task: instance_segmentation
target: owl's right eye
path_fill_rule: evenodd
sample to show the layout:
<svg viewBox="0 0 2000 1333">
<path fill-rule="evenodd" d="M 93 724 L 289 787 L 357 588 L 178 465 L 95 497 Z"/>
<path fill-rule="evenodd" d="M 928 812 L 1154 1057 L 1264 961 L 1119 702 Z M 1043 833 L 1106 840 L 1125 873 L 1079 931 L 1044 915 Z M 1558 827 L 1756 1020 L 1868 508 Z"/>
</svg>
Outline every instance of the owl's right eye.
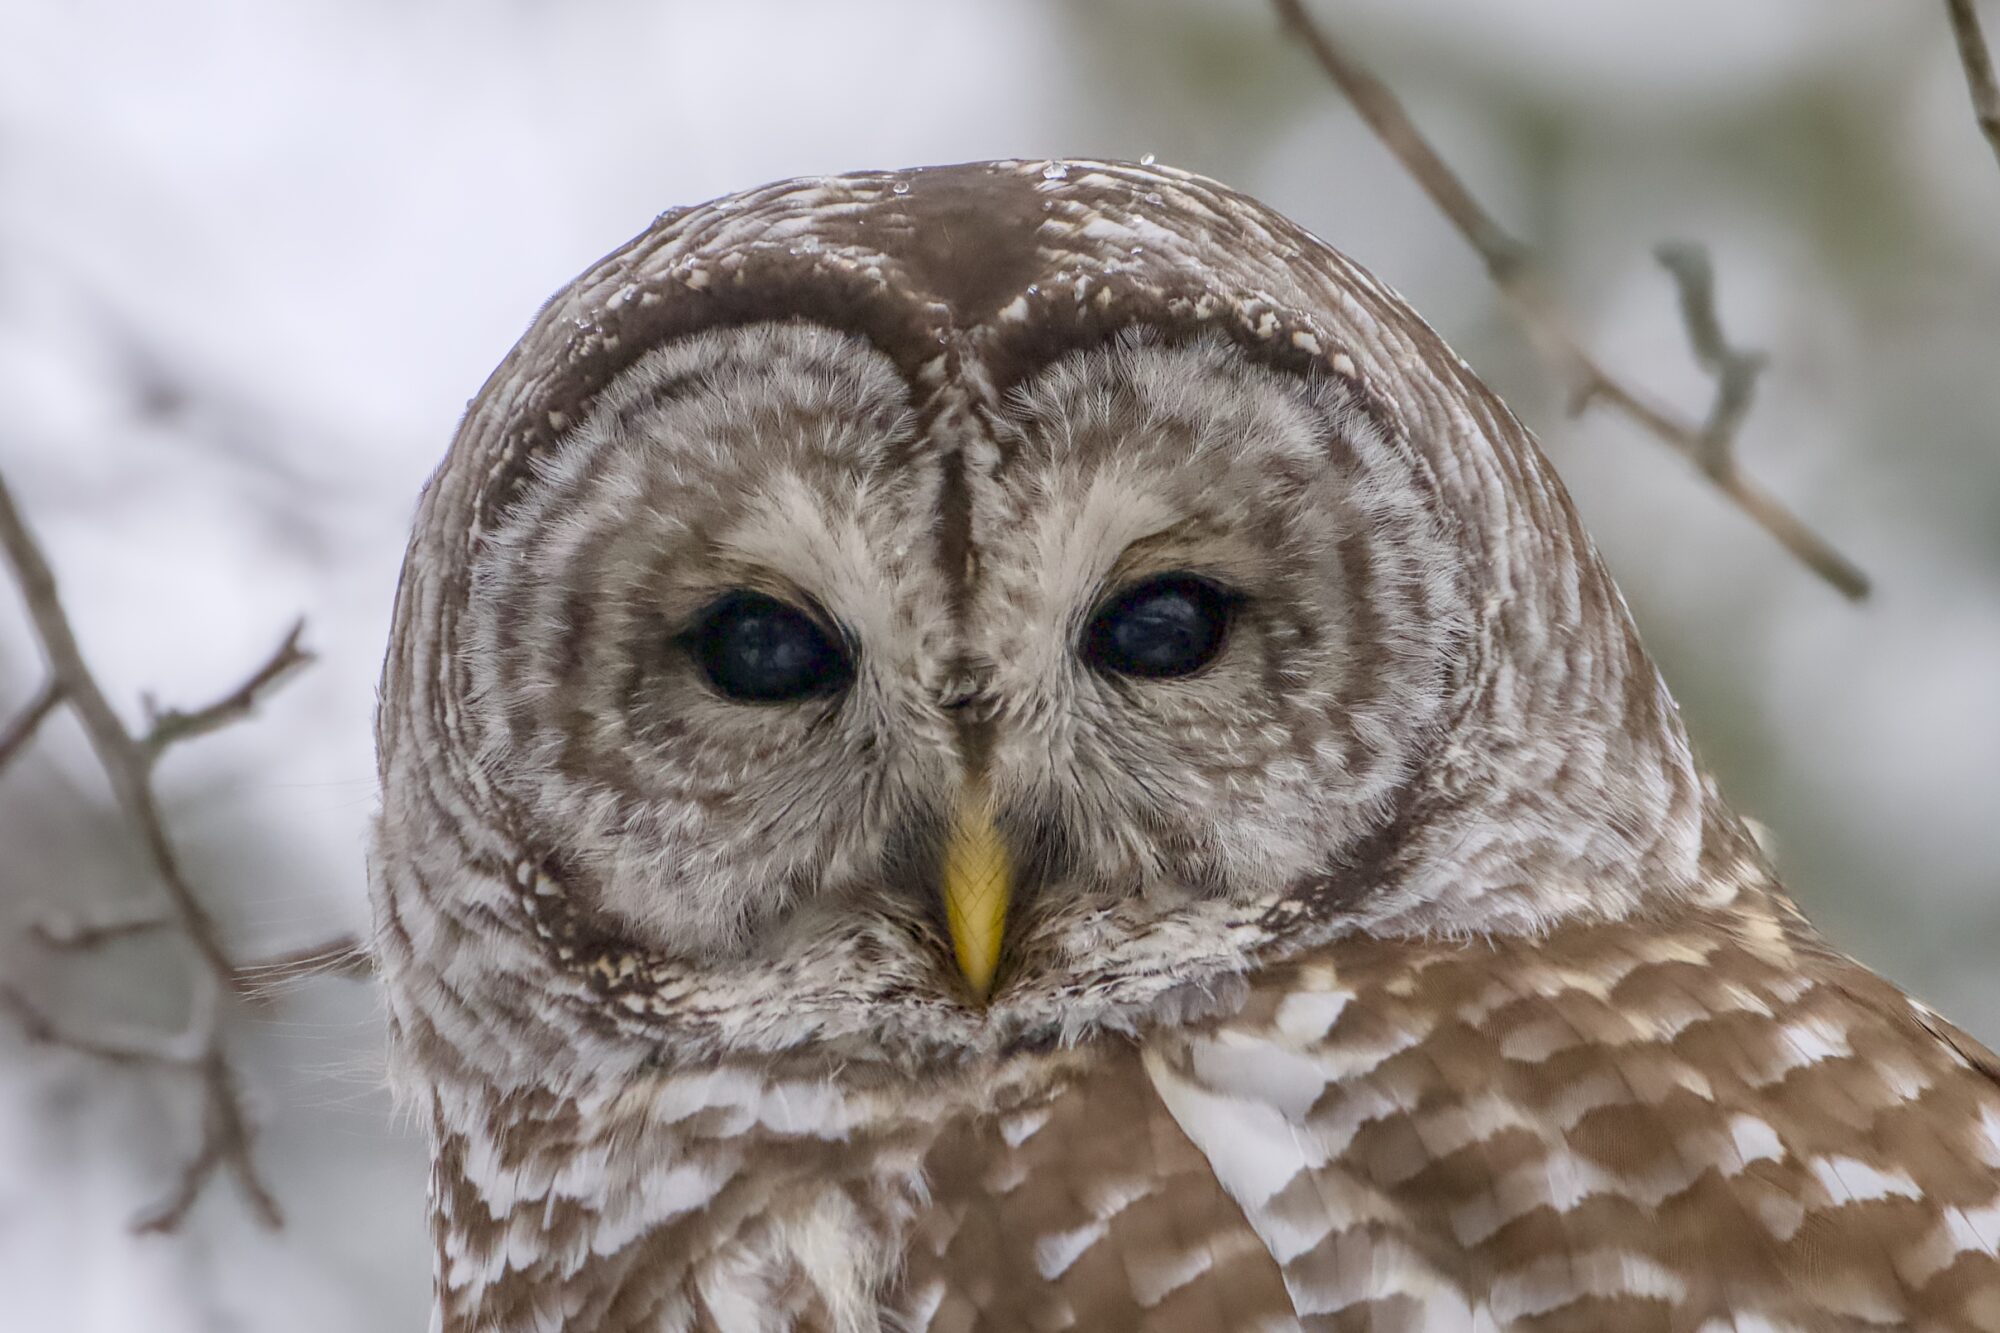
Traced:
<svg viewBox="0 0 2000 1333">
<path fill-rule="evenodd" d="M 836 692 L 850 681 L 853 667 L 843 647 L 806 613 L 772 597 L 749 591 L 734 591 L 717 600 L 702 612 L 682 640 L 711 685 L 726 697 L 743 702 L 768 703 L 789 702 Z"/>
</svg>

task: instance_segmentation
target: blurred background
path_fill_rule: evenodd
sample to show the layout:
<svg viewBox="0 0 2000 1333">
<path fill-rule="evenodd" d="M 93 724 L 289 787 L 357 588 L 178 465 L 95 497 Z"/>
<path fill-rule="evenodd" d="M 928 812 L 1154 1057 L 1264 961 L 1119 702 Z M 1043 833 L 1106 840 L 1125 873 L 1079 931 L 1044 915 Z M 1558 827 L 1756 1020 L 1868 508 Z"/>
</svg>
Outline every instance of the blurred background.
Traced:
<svg viewBox="0 0 2000 1333">
<path fill-rule="evenodd" d="M 90 663 L 134 726 L 142 693 L 197 704 L 238 682 L 303 613 L 318 660 L 249 723 L 174 750 L 157 779 L 190 873 L 238 952 L 255 956 L 366 928 L 363 841 L 375 800 L 369 719 L 412 502 L 469 398 L 549 293 L 666 208 L 787 175 L 1004 156 L 1156 156 L 1261 195 L 1398 287 L 1538 432 L 1580 503 L 1726 792 L 1769 829 L 1789 883 L 1830 936 L 1991 1042 L 2000 1035 L 2000 173 L 1975 129 L 1941 4 L 1858 1 L 1319 0 L 1313 12 L 1386 78 L 1491 210 L 1539 251 L 1587 341 L 1617 373 L 1699 418 L 1709 399 L 1652 245 L 1689 237 L 1712 247 L 1729 334 L 1774 358 L 1740 442 L 1745 466 L 1875 576 L 1874 600 L 1854 607 L 1806 572 L 1671 454 L 1607 413 L 1573 419 L 1470 253 L 1258 0 L 793 2 L 73 0 L 0 12 L 0 467 L 47 551 Z M 287 986 L 230 1034 L 286 1229 L 264 1232 L 227 1182 L 210 1188 L 176 1236 L 134 1237 L 127 1222 L 169 1190 L 200 1132 L 189 1084 L 32 1045 L 0 1023 L 0 1276 L 9 1327 L 27 1330 L 382 1330 L 423 1326 L 429 1282 L 421 1142 L 381 1089 L 383 1020 L 368 984 L 321 978 Z M 117 908 L 158 893 L 73 719 L 59 714 L 0 780 L 0 974 L 77 1027 L 172 1029 L 185 1020 L 185 956 L 164 940 L 57 958 L 22 937 L 41 915 Z M 41 666 L 11 586 L 0 597 L 0 716 L 32 697 Z"/>
</svg>

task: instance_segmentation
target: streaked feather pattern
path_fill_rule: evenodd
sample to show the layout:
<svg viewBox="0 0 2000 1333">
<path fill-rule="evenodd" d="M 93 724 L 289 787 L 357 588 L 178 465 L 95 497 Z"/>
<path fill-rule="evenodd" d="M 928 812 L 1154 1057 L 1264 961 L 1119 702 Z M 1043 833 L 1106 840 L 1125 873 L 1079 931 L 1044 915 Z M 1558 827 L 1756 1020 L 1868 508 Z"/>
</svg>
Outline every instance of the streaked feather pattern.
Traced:
<svg viewBox="0 0 2000 1333">
<path fill-rule="evenodd" d="M 1182 171 L 1111 163 L 1005 162 L 789 181 L 669 214 L 558 294 L 476 399 L 421 504 L 399 592 L 377 726 L 383 797 L 371 868 L 399 1085 L 431 1129 L 438 1322 L 444 1333 L 1009 1333 L 1013 1330 L 2000 1330 L 2000 1061 L 1814 935 L 1698 764 L 1673 704 L 1558 480 L 1520 424 L 1392 291 L 1254 200 Z M 750 708 L 701 685 L 677 637 L 706 603 L 745 587 L 821 617 L 854 660 L 840 696 Z M 1172 682 L 1114 680 L 1078 662 L 1080 626 L 1131 580 L 1190 569 L 1237 593 L 1223 654 Z M 1016 885 L 991 1003 L 977 1004 L 954 967 L 937 868 L 958 793 L 985 792 Z"/>
<path fill-rule="evenodd" d="M 1664 916 L 1567 925 L 1546 937 L 1428 945 L 1404 940 L 1350 941 L 1264 974 L 1244 1011 L 1149 1043 L 1146 1066 L 1163 1098 L 1283 1268 L 1296 1309 L 1338 1328 L 1688 1329 L 1744 1325 L 1815 1330 L 1900 1325 L 1982 1329 L 2000 1324 L 2000 1087 L 1903 994 L 1824 946 L 1773 890 L 1747 886 L 1732 903 Z"/>
</svg>

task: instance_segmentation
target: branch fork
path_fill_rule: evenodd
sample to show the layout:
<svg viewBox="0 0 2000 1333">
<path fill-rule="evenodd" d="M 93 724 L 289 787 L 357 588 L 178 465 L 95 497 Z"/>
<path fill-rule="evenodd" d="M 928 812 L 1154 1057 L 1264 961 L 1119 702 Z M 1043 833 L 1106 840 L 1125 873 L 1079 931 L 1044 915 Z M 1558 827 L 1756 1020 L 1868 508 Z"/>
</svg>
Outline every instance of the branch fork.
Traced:
<svg viewBox="0 0 2000 1333">
<path fill-rule="evenodd" d="M 118 1067 L 162 1071 L 194 1081 L 201 1094 L 201 1128 L 197 1150 L 180 1166 L 172 1191 L 133 1222 L 135 1231 L 160 1234 L 178 1229 L 209 1182 L 222 1171 L 234 1177 L 254 1215 L 268 1228 L 282 1225 L 282 1215 L 252 1156 L 253 1125 L 222 1037 L 222 1012 L 229 1002 L 259 998 L 272 984 L 329 970 L 366 971 L 366 954 L 350 935 L 270 960 L 239 962 L 228 954 L 211 915 L 184 876 L 153 786 L 154 769 L 168 748 L 247 719 L 270 693 L 313 657 L 301 644 L 303 622 L 294 624 L 275 651 L 235 687 L 205 706 L 185 711 L 144 703 L 148 729 L 136 736 L 125 727 L 82 656 L 51 570 L 0 478 L 0 541 L 46 659 L 48 674 L 33 698 L 0 729 L 0 770 L 19 755 L 58 708 L 67 707 L 81 723 L 127 823 L 139 836 L 165 899 L 92 918 L 44 921 L 30 927 L 31 938 L 48 949 L 75 953 L 172 931 L 187 941 L 197 958 L 189 1029 L 179 1034 L 112 1037 L 69 1032 L 12 985 L 0 983 L 0 1002 L 29 1040 Z"/>
<path fill-rule="evenodd" d="M 1762 353 L 1738 351 L 1724 339 L 1715 311 L 1712 268 L 1704 250 L 1684 244 L 1662 245 L 1655 253 L 1679 286 L 1683 319 L 1698 360 L 1716 380 L 1716 396 L 1704 423 L 1696 424 L 1612 376 L 1585 347 L 1571 317 L 1554 298 L 1531 250 L 1500 225 L 1418 130 L 1394 92 L 1311 17 L 1302 0 L 1272 0 L 1281 24 L 1298 39 L 1378 138 L 1479 256 L 1535 348 L 1568 385 L 1571 414 L 1599 405 L 1623 415 L 1690 461 L 1721 493 L 1767 531 L 1811 571 L 1850 600 L 1864 600 L 1871 588 L 1867 574 L 1742 471 L 1733 446 L 1766 359 Z"/>
</svg>

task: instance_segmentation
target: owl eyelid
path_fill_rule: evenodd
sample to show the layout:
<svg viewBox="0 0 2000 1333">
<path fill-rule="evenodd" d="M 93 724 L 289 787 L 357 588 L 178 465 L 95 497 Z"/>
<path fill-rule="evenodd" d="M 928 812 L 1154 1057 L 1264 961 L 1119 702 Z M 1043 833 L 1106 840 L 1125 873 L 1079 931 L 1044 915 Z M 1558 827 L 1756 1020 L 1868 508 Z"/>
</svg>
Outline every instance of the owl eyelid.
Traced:
<svg viewBox="0 0 2000 1333">
<path fill-rule="evenodd" d="M 1196 584 L 1215 594 L 1232 617 L 1252 600 L 1249 593 L 1209 572 L 1191 568 L 1169 568 L 1133 574 L 1106 588 L 1087 608 L 1081 619 L 1086 628 L 1106 612 L 1141 590 L 1156 583 L 1185 582 Z"/>
<path fill-rule="evenodd" d="M 858 644 L 846 626 L 830 614 L 819 600 L 807 594 L 786 595 L 747 585 L 739 585 L 726 588 L 705 600 L 672 636 L 675 643 L 686 644 L 710 629 L 719 617 L 736 607 L 755 602 L 767 602 L 804 617 L 831 642 L 837 645 L 850 660 L 858 655 Z"/>
</svg>

